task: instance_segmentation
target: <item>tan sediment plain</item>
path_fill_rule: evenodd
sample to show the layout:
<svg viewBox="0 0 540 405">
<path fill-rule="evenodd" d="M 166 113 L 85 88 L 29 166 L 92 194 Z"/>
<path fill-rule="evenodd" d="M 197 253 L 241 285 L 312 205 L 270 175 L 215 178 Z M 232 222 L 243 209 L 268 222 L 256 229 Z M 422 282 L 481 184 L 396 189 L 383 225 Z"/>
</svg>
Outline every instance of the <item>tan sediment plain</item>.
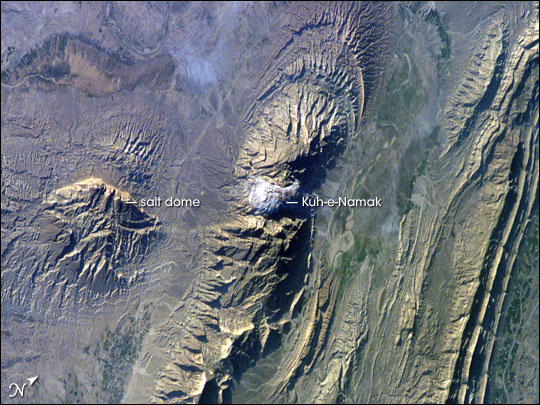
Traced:
<svg viewBox="0 0 540 405">
<path fill-rule="evenodd" d="M 281 332 L 281 327 L 300 296 L 297 289 L 304 281 L 309 255 L 300 253 L 310 244 L 311 222 L 309 216 L 284 212 L 272 217 L 255 215 L 244 194 L 230 210 L 227 218 L 207 230 L 204 263 L 195 282 L 169 320 L 150 336 L 162 350 L 144 361 L 146 375 L 158 373 L 153 400 L 161 402 L 223 401 L 231 387 L 233 372 L 240 370 L 264 352 L 271 334 Z M 263 74 L 254 92 L 254 102 L 244 121 L 244 143 L 240 150 L 235 168 L 238 181 L 243 182 L 254 176 L 260 177 L 284 188 L 299 179 L 305 190 L 313 189 L 324 173 L 324 168 L 356 134 L 368 99 L 373 98 L 389 47 L 389 29 L 385 27 L 391 9 L 389 5 L 338 4 L 333 6 L 307 5 L 297 6 L 291 18 L 292 30 L 277 49 L 275 58 Z M 166 363 L 156 371 L 154 364 Z M 376 56 L 367 57 L 377 47 Z"/>
</svg>

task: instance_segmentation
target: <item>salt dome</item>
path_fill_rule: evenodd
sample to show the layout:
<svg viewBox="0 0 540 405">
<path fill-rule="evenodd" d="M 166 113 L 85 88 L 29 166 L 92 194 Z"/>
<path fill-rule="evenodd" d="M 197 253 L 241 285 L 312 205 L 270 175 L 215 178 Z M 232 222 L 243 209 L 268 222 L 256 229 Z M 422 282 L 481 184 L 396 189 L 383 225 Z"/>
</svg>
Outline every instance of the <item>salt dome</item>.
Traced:
<svg viewBox="0 0 540 405">
<path fill-rule="evenodd" d="M 248 190 L 248 200 L 255 210 L 256 214 L 269 214 L 277 212 L 279 209 L 285 202 L 294 198 L 300 186 L 297 180 L 292 185 L 285 187 L 281 187 L 270 183 L 259 177 L 258 177 Z"/>
</svg>

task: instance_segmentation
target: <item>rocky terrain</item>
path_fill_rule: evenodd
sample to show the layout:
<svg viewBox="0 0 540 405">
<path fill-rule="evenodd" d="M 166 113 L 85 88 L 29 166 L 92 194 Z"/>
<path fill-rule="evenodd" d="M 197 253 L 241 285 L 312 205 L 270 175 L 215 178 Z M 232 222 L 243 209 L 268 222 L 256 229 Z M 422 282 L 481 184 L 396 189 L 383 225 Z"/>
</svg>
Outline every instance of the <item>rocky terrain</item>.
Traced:
<svg viewBox="0 0 540 405">
<path fill-rule="evenodd" d="M 538 248 L 538 132 L 538 6 L 532 3 L 463 5 L 412 2 L 256 3 L 109 2 L 101 3 L 2 3 L 2 376 L 2 402 L 131 403 L 253 403 L 538 402 L 538 382 L 538 336 L 532 323 L 538 313 Z M 305 196 L 381 198 L 382 207 L 302 208 L 297 202 Z M 174 207 L 136 202 L 158 198 L 200 199 L 200 206 Z M 10 398 L 9 384 L 40 375 L 23 397 Z"/>
</svg>

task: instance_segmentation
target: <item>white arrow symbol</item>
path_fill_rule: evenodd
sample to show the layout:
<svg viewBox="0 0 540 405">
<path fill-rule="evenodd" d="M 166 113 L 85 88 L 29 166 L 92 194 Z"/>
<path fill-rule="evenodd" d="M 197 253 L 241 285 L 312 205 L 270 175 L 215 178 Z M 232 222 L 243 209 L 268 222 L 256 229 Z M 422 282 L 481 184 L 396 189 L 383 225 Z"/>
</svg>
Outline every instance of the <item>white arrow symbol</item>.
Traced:
<svg viewBox="0 0 540 405">
<path fill-rule="evenodd" d="M 38 376 L 34 376 L 34 377 L 27 378 L 28 382 L 29 380 L 30 386 L 32 386 L 34 382 L 38 379 Z"/>
</svg>

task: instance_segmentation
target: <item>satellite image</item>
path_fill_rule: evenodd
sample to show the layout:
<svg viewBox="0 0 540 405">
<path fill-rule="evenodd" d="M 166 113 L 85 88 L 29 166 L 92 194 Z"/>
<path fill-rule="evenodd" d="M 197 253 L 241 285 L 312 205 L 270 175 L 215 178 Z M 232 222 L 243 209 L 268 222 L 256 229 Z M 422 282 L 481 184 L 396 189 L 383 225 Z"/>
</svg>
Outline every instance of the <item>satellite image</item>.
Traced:
<svg viewBox="0 0 540 405">
<path fill-rule="evenodd" d="M 358 403 L 539 403 L 539 2 L 113 2 L 1 2 L 1 404 L 212 403 L 311 404 Z"/>
</svg>

